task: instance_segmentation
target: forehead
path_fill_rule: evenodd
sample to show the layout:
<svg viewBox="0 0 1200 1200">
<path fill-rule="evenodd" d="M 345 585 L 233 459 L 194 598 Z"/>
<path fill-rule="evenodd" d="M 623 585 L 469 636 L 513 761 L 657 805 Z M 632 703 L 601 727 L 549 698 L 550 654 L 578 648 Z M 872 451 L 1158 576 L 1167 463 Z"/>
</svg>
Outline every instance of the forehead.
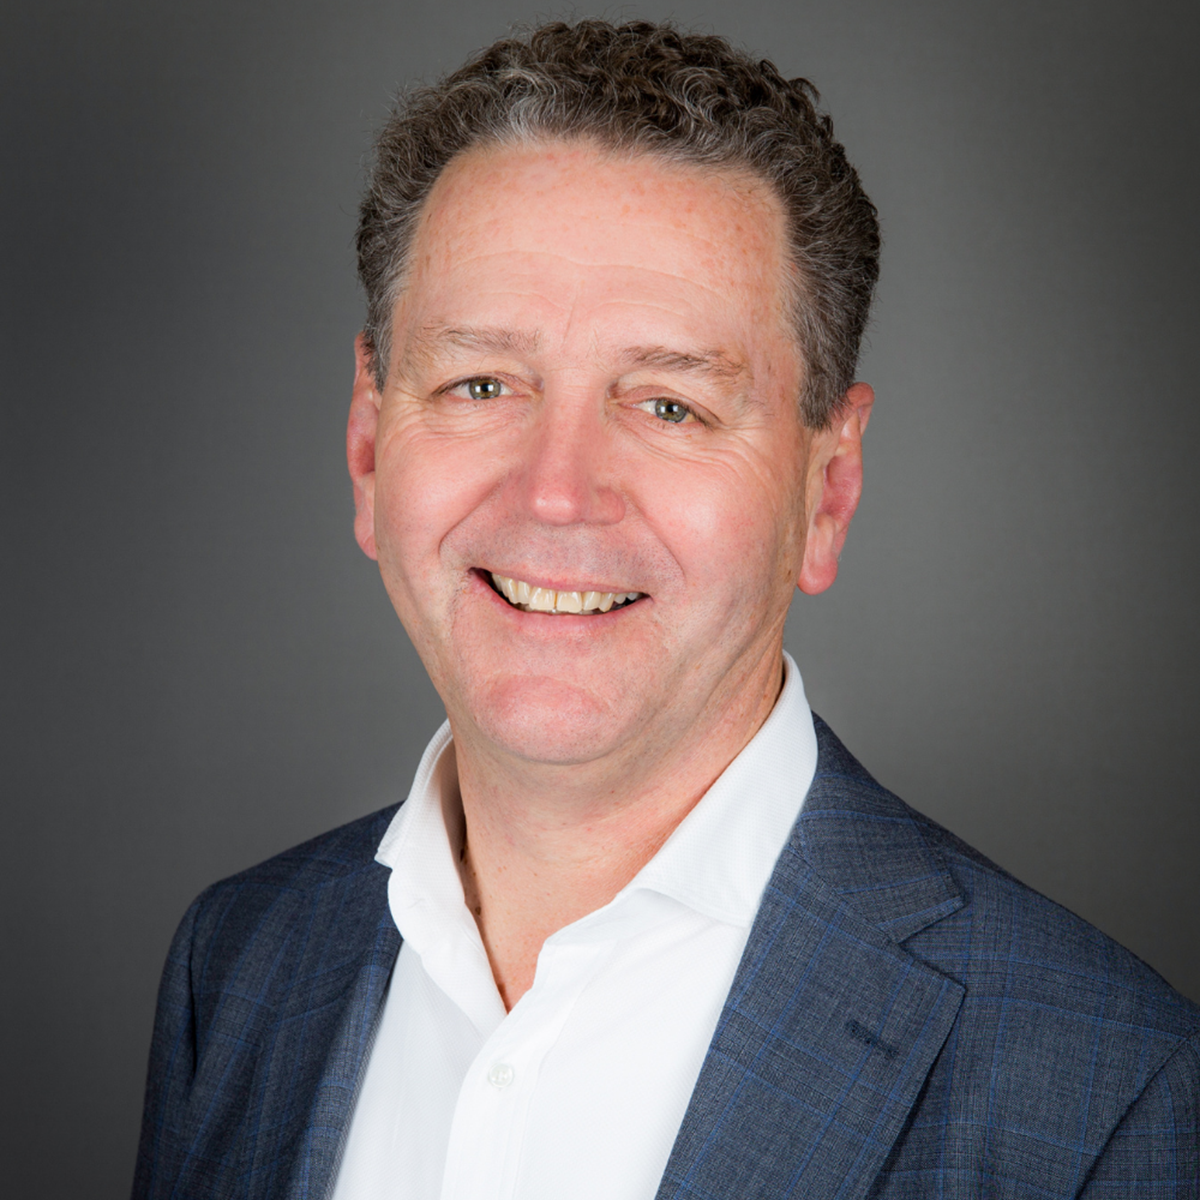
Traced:
<svg viewBox="0 0 1200 1200">
<path fill-rule="evenodd" d="M 589 321 L 597 338 L 609 327 L 651 321 L 659 333 L 752 343 L 783 331 L 786 324 L 786 232 L 782 208 L 769 186 L 740 171 L 676 164 L 642 153 L 612 153 L 582 141 L 476 148 L 448 165 L 426 202 L 412 247 L 408 277 L 398 310 L 423 320 L 495 324 L 497 319 L 540 334 Z"/>
</svg>

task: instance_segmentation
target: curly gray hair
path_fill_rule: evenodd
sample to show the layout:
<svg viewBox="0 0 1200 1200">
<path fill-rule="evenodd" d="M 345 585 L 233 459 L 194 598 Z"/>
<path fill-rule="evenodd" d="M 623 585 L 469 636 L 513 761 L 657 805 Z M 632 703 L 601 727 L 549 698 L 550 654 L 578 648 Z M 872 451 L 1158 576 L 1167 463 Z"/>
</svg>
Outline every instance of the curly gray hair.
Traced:
<svg viewBox="0 0 1200 1200">
<path fill-rule="evenodd" d="M 747 171 L 772 186 L 785 211 L 791 256 L 792 315 L 805 368 L 801 413 L 810 428 L 828 428 L 851 384 L 878 272 L 880 240 L 876 211 L 833 133 L 831 119 L 817 108 L 818 92 L 805 78 L 786 80 L 769 61 L 755 61 L 718 36 L 685 34 L 668 25 L 637 21 L 616 26 L 597 19 L 570 24 L 555 22 L 494 43 L 437 84 L 404 93 L 377 140 L 357 235 L 359 276 L 367 296 L 366 339 L 381 390 L 388 372 L 392 316 L 404 282 L 409 251 L 423 203 L 449 161 L 472 147 L 567 139 L 587 139 L 612 150 L 647 153 L 674 163 Z"/>
</svg>

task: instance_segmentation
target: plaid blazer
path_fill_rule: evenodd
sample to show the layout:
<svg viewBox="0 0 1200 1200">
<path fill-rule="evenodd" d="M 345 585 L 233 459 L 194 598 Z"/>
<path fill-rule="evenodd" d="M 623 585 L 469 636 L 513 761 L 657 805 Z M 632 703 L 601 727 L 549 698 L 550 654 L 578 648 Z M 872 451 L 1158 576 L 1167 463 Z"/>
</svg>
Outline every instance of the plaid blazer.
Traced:
<svg viewBox="0 0 1200 1200">
<path fill-rule="evenodd" d="M 1075 916 L 1027 888 L 877 784 L 818 718 L 819 762 L 806 804 L 773 873 L 659 1188 L 657 1200 L 715 1200 L 931 1197 L 1188 1197 L 1200 1197 L 1200 1012 L 1142 962 Z M 140 1200 L 321 1200 L 331 1189 L 354 1098 L 400 942 L 385 899 L 388 871 L 373 859 L 394 807 L 347 825 L 210 888 L 188 910 L 170 951 L 161 987 L 133 1197 Z"/>
</svg>

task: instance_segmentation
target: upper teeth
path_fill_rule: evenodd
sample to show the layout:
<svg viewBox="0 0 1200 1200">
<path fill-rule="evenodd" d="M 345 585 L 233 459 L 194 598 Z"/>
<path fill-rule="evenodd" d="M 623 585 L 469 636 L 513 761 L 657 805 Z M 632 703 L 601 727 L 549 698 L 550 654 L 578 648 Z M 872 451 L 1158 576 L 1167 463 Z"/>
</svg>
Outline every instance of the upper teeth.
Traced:
<svg viewBox="0 0 1200 1200">
<path fill-rule="evenodd" d="M 498 590 L 514 605 L 526 611 L 573 614 L 609 611 L 613 607 L 639 598 L 643 593 L 637 592 L 556 591 L 533 586 L 523 581 L 491 573 L 491 577 Z"/>
</svg>

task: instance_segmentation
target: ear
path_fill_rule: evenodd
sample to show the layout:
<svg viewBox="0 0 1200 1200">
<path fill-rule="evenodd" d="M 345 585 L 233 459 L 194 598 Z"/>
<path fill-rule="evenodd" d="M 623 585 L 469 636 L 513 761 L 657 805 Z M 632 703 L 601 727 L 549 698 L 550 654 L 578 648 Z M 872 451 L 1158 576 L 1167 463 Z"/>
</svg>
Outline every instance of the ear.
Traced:
<svg viewBox="0 0 1200 1200">
<path fill-rule="evenodd" d="M 347 432 L 347 461 L 352 482 L 355 507 L 355 536 L 363 552 L 371 559 L 377 559 L 374 528 L 375 449 L 381 400 L 374 377 L 373 354 L 361 332 L 355 339 L 356 366 Z"/>
<path fill-rule="evenodd" d="M 838 569 L 838 559 L 861 495 L 862 485 L 862 437 L 868 422 L 874 398 L 873 390 L 866 383 L 855 383 L 847 392 L 835 426 L 814 436 L 810 446 L 807 488 L 808 515 L 804 556 L 798 581 L 800 590 L 814 595 L 824 591 L 834 582 Z"/>
</svg>

